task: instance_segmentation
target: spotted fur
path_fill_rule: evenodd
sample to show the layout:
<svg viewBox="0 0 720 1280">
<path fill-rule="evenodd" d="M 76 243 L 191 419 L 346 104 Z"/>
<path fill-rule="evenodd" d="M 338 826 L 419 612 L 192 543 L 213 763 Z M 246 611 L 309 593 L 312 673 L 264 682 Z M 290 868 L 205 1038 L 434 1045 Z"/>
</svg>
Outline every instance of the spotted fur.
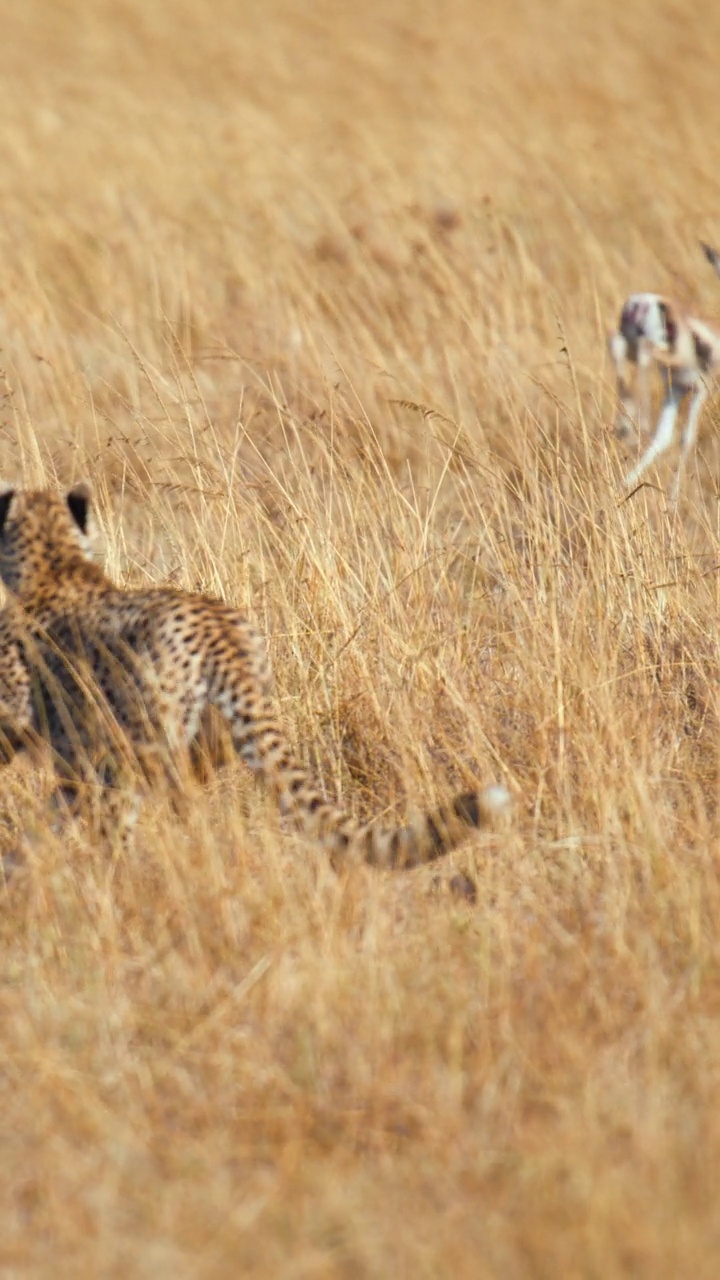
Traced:
<svg viewBox="0 0 720 1280">
<path fill-rule="evenodd" d="M 219 600 L 164 587 L 129 592 L 114 584 L 93 557 L 95 530 L 90 489 L 80 484 L 65 494 L 0 487 L 0 576 L 8 591 L 8 604 L 0 616 L 0 758 L 7 762 L 19 751 L 52 750 L 59 798 L 67 809 L 99 810 L 102 824 L 132 821 L 119 802 L 163 778 L 179 794 L 189 751 L 201 741 L 206 714 L 214 707 L 228 724 L 236 753 L 270 785 L 282 813 L 327 850 L 335 864 L 356 861 L 387 868 L 404 868 L 435 860 L 460 842 L 470 829 L 486 827 L 509 802 L 506 790 L 498 786 L 462 795 L 407 826 L 391 829 L 372 823 L 363 827 L 336 805 L 327 801 L 306 769 L 296 759 L 272 708 L 270 672 L 262 639 L 246 617 Z"/>
</svg>

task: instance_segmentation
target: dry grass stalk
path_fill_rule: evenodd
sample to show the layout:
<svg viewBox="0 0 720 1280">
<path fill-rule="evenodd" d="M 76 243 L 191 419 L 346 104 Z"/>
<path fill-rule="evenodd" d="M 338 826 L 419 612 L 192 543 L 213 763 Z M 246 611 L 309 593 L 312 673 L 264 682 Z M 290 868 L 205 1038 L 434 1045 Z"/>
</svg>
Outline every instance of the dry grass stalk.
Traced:
<svg viewBox="0 0 720 1280">
<path fill-rule="evenodd" d="M 626 6 L 448 3 L 435 13 L 402 0 L 358 6 L 222 5 L 23 0 L 3 17 L 0 304 L 2 475 L 31 484 L 93 477 L 109 541 L 111 573 L 130 583 L 174 581 L 236 600 L 269 633 L 282 710 L 304 755 L 357 812 L 402 812 L 471 782 L 503 776 L 517 795 L 517 826 L 508 838 L 471 841 L 443 873 L 472 872 L 479 889 L 476 908 L 437 893 L 430 870 L 400 880 L 364 874 L 340 881 L 304 842 L 288 836 L 243 771 L 233 768 L 199 792 L 190 823 L 181 827 L 162 803 L 142 818 L 138 857 L 117 862 L 78 833 L 72 846 L 41 839 L 29 872 L 0 903 L 3 1123 L 0 1254 L 5 1274 L 207 1277 L 710 1277 L 718 1273 L 716 1189 L 720 1169 L 718 867 L 718 438 L 710 405 L 676 513 L 652 485 L 621 503 L 610 369 L 601 365 L 605 331 L 632 288 L 679 294 L 683 278 L 703 293 L 682 302 L 712 312 L 713 281 L 698 271 L 693 232 L 717 241 L 716 56 L 720 11 L 706 6 L 695 25 L 668 0 Z M 8 838 L 37 809 L 42 778 L 16 766 L 4 775 L 2 822 Z"/>
</svg>

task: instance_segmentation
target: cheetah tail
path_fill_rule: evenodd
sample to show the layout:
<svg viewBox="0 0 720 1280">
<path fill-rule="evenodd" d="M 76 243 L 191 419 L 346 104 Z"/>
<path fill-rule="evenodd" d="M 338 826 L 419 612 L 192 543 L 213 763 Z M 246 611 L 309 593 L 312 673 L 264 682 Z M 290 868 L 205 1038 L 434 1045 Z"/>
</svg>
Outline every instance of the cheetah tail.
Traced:
<svg viewBox="0 0 720 1280">
<path fill-rule="evenodd" d="M 461 793 L 449 802 L 423 814 L 405 826 L 387 828 L 377 821 L 361 826 L 342 808 L 323 797 L 312 777 L 294 757 L 282 733 L 269 718 L 264 725 L 253 725 L 254 758 L 276 796 L 282 814 L 290 819 L 298 830 L 324 848 L 336 868 L 357 863 L 393 870 L 407 869 L 436 860 L 460 844 L 472 829 L 482 829 L 492 826 L 495 819 L 510 808 L 510 794 L 503 785 L 495 785 L 478 792 Z"/>
<path fill-rule="evenodd" d="M 409 869 L 438 859 L 461 843 L 471 829 L 482 829 L 492 826 L 497 818 L 509 810 L 511 801 L 509 793 L 503 785 L 493 785 L 479 792 L 458 794 L 451 802 L 423 815 L 404 827 L 388 829 L 372 823 L 348 836 L 338 831 L 334 840 L 330 832 L 327 841 L 334 864 L 338 867 L 347 862 L 358 861 L 371 866 L 393 870 Z"/>
</svg>

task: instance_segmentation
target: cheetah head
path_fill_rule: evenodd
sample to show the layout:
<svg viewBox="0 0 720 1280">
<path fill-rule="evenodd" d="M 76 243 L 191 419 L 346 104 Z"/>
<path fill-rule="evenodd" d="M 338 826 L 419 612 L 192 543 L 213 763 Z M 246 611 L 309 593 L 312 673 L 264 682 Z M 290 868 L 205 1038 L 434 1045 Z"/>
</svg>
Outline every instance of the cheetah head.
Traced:
<svg viewBox="0 0 720 1280">
<path fill-rule="evenodd" d="M 96 527 L 93 513 L 91 487 L 86 483 L 77 484 L 64 494 L 51 490 L 30 490 L 0 483 L 0 579 L 11 592 L 21 596 L 38 585 L 43 577 L 57 578 L 64 569 L 82 560 L 92 560 L 96 539 Z"/>
</svg>

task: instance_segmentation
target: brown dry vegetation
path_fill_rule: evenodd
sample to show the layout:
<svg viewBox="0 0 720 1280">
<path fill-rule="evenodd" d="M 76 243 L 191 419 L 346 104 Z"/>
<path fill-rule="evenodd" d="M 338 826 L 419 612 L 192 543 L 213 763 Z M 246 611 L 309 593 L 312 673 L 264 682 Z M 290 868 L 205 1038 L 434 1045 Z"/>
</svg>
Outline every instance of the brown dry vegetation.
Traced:
<svg viewBox="0 0 720 1280">
<path fill-rule="evenodd" d="M 261 792 L 235 767 L 198 794 L 189 826 L 180 827 L 162 801 L 142 819 L 136 857 L 116 865 L 106 849 L 41 839 L 29 870 L 1 899 L 0 1254 L 3 1275 L 230 1277 L 715 1277 L 720 1269 L 720 898 L 718 824 L 718 413 L 710 407 L 676 515 L 652 486 L 621 505 L 604 337 L 628 288 L 671 289 L 711 314 L 720 297 L 694 238 L 719 239 L 719 8 L 689 0 L 607 6 L 595 0 L 364 1 L 316 0 L 5 0 L 1 7 L 0 222 L 1 473 L 31 483 L 94 479 L 114 574 L 127 583 L 173 581 L 239 601 L 269 635 L 281 708 L 300 751 L 356 812 L 396 815 L 473 781 L 506 780 L 517 800 L 510 833 L 472 840 L 439 871 L 470 870 L 479 884 L 476 908 L 437 891 L 435 871 L 337 880 L 317 852 L 283 830 Z M 42 780 L 16 765 L 4 774 L 2 820 L 6 843 L 36 804 Z"/>
</svg>

